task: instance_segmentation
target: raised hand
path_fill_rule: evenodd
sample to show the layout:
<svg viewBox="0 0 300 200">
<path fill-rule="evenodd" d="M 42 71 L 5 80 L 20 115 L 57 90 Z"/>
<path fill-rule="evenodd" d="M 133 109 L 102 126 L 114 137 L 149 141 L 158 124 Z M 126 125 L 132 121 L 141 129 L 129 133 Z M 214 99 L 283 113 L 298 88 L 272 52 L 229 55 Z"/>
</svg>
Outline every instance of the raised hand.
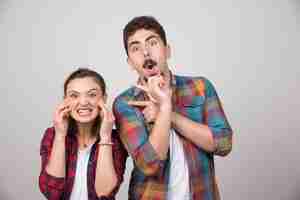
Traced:
<svg viewBox="0 0 300 200">
<path fill-rule="evenodd" d="M 170 86 L 170 81 L 168 77 L 164 79 L 164 77 L 160 75 L 156 75 L 156 76 L 149 77 L 148 81 L 146 84 L 142 85 L 140 84 L 135 86 L 145 91 L 149 97 L 149 98 L 151 101 L 160 105 L 162 105 L 166 103 L 171 103 L 172 91 L 171 87 Z"/>
<path fill-rule="evenodd" d="M 144 107 L 143 112 L 142 110 L 145 119 L 147 123 L 154 122 L 157 116 L 159 109 L 157 104 L 156 104 L 152 101 L 129 101 L 128 104 L 133 106 L 140 107 Z"/>
<path fill-rule="evenodd" d="M 101 142 L 111 142 L 111 137 L 112 129 L 114 124 L 115 118 L 113 114 L 106 106 L 103 101 L 104 100 L 100 100 L 98 103 L 98 105 L 100 109 L 100 115 L 102 119 L 101 126 L 99 134 L 100 134 Z"/>
<path fill-rule="evenodd" d="M 70 114 L 71 108 L 71 102 L 70 100 L 66 98 L 63 102 L 58 105 L 54 112 L 53 121 L 54 126 L 56 134 L 63 137 L 67 135 L 68 125 L 68 119 Z"/>
</svg>

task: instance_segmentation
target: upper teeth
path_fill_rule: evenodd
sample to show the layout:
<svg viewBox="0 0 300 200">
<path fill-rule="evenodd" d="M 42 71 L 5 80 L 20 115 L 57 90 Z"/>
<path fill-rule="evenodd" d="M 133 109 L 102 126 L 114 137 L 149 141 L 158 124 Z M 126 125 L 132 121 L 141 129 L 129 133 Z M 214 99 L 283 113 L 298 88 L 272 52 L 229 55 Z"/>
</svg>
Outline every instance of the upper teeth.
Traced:
<svg viewBox="0 0 300 200">
<path fill-rule="evenodd" d="M 90 112 L 92 110 L 88 108 L 83 108 L 85 109 L 78 109 L 79 114 L 80 113 L 85 112 Z"/>
</svg>

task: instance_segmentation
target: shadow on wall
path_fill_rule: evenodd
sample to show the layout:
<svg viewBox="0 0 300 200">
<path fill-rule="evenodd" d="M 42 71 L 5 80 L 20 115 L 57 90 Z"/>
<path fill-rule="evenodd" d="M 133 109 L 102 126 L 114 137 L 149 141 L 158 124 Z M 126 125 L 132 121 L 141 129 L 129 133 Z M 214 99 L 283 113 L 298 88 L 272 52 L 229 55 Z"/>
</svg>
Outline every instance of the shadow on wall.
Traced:
<svg viewBox="0 0 300 200">
<path fill-rule="evenodd" d="M 295 8 L 297 15 L 300 14 L 300 0 L 289 0 L 290 4 L 293 6 L 295 6 L 296 10 Z"/>
<path fill-rule="evenodd" d="M 0 0 L 0 22 L 2 22 L 4 18 L 5 13 L 8 11 L 10 4 L 9 5 L 9 0 Z"/>
<path fill-rule="evenodd" d="M 289 0 L 289 3 L 293 9 L 293 14 L 296 18 L 296 24 L 297 22 L 296 26 L 299 31 L 300 27 L 300 0 Z"/>
<path fill-rule="evenodd" d="M 295 195 L 295 198 L 292 199 L 296 200 L 300 200 L 300 191 L 298 190 Z"/>
<path fill-rule="evenodd" d="M 7 192 L 2 190 L 1 188 L 0 190 L 0 199 L 3 200 L 12 200 L 12 196 L 11 198 Z"/>
</svg>

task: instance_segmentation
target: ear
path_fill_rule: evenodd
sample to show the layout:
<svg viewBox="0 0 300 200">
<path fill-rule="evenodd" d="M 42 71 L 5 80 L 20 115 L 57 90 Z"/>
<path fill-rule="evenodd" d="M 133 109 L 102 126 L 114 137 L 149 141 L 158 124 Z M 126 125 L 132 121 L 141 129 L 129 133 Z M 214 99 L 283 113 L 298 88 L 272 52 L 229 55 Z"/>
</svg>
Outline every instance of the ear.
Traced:
<svg viewBox="0 0 300 200">
<path fill-rule="evenodd" d="M 128 56 L 127 58 L 127 62 L 131 69 L 134 70 L 135 70 L 135 69 L 134 65 L 132 61 Z"/>
<path fill-rule="evenodd" d="M 166 53 L 167 59 L 171 58 L 171 48 L 169 44 L 167 44 L 166 49 Z"/>
</svg>

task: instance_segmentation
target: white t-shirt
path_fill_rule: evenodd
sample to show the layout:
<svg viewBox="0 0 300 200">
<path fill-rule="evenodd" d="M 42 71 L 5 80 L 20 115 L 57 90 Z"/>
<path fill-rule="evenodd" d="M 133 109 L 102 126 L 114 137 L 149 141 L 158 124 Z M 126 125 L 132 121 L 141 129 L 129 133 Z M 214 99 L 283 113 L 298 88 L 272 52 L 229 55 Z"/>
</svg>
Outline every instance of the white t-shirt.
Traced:
<svg viewBox="0 0 300 200">
<path fill-rule="evenodd" d="M 70 200 L 88 200 L 87 181 L 87 171 L 90 154 L 92 145 L 90 145 L 90 146 L 83 150 L 79 150 L 78 153 L 77 164 L 76 169 L 76 173 L 75 177 L 74 184 L 71 195 Z"/>
<path fill-rule="evenodd" d="M 168 195 L 167 199 L 170 200 L 189 200 L 190 198 L 189 185 L 189 174 L 188 169 L 187 162 L 185 158 L 182 142 L 181 142 L 179 137 L 172 128 L 170 134 L 169 140 L 170 138 L 170 172 L 168 188 Z"/>
</svg>

